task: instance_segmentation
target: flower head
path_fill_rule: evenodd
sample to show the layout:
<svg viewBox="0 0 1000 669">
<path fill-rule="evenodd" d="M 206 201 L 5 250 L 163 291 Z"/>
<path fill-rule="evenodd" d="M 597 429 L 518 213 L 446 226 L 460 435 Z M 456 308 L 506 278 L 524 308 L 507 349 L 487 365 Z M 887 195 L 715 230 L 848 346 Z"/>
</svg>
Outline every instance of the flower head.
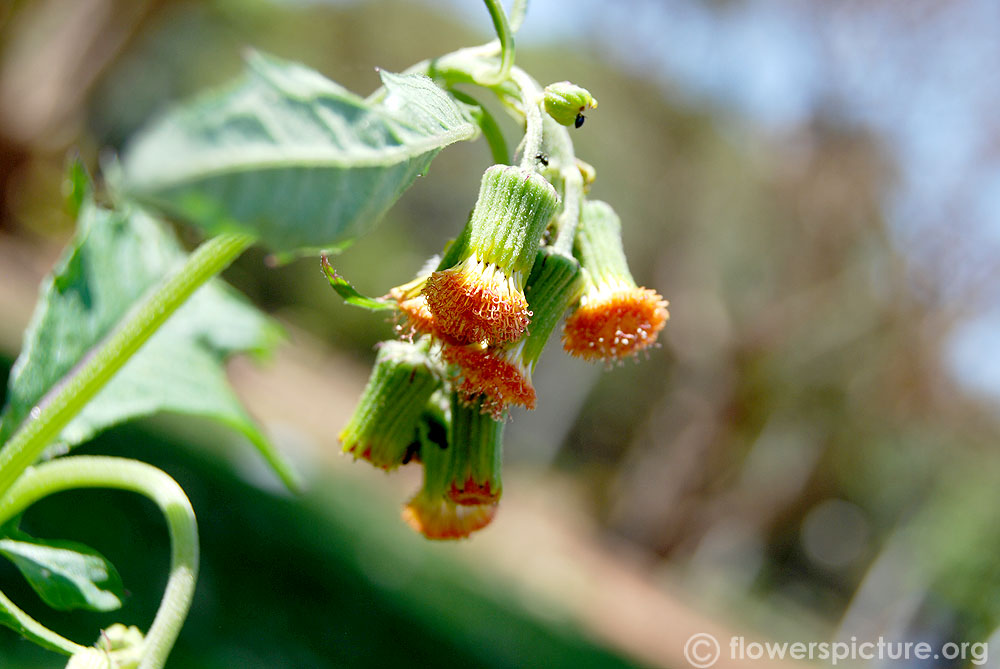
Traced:
<svg viewBox="0 0 1000 669">
<path fill-rule="evenodd" d="M 537 396 L 530 377 L 545 344 L 567 307 L 578 298 L 580 287 L 580 266 L 576 260 L 553 251 L 546 247 L 538 251 L 528 279 L 525 294 L 534 316 L 530 330 L 518 341 L 497 346 L 489 346 L 479 343 L 463 345 L 453 343 L 442 346 L 442 358 L 456 369 L 454 387 L 460 398 L 467 402 L 479 399 L 483 411 L 500 420 L 508 406 L 518 405 L 533 410 Z"/>
<path fill-rule="evenodd" d="M 574 355 L 591 361 L 620 359 L 636 353 L 653 344 L 668 318 L 667 303 L 657 292 L 651 289 L 625 285 L 611 286 L 605 285 L 595 290 L 591 290 L 582 298 L 579 306 L 564 324 L 563 341 L 565 349 Z"/>
<path fill-rule="evenodd" d="M 517 339 L 526 329 L 532 317 L 523 290 L 523 278 L 517 273 L 507 274 L 497 265 L 481 260 L 475 254 L 465 259 L 460 265 L 434 273 L 423 290 L 429 313 L 435 317 L 440 331 L 461 342 L 503 342 Z"/>
<path fill-rule="evenodd" d="M 392 470 L 409 459 L 411 445 L 417 439 L 417 428 L 423 411 L 431 396 L 441 383 L 440 379 L 427 355 L 426 345 L 399 341 L 389 341 L 381 344 L 371 376 L 352 417 L 341 433 L 342 450 L 386 470 Z"/>
<path fill-rule="evenodd" d="M 453 392 L 451 408 L 451 427 L 449 434 L 447 473 L 443 479 L 447 499 L 461 506 L 478 506 L 498 503 L 502 495 L 502 480 L 501 476 L 503 423 L 486 414 L 476 402 L 464 402 Z"/>
<path fill-rule="evenodd" d="M 416 335 L 433 335 L 438 333 L 436 318 L 427 305 L 426 298 L 422 293 L 424 286 L 429 275 L 425 274 L 390 290 L 387 297 L 395 301 L 398 309 L 395 329 L 398 335 L 408 340 L 412 340 Z"/>
<path fill-rule="evenodd" d="M 463 406 L 453 394 L 446 412 L 434 405 L 425 416 L 431 425 L 420 432 L 420 458 L 424 468 L 423 486 L 404 508 L 401 516 L 411 527 L 432 539 L 452 539 L 463 538 L 489 524 L 494 517 L 501 494 L 500 464 L 503 425 L 482 414 L 479 409 Z M 442 420 L 448 425 L 443 432 L 437 424 Z"/>
<path fill-rule="evenodd" d="M 524 293 L 524 284 L 533 262 L 541 237 L 559 202 L 555 189 L 537 173 L 517 167 L 496 165 L 485 171 L 476 205 L 452 257 L 430 276 L 423 290 L 430 311 L 436 319 L 440 331 L 462 343 L 481 342 L 496 344 L 520 338 L 532 318 Z"/>
<path fill-rule="evenodd" d="M 535 405 L 536 395 L 527 365 L 523 361 L 523 342 L 508 347 L 488 347 L 480 344 L 458 345 L 445 345 L 442 350 L 442 358 L 457 368 L 457 378 L 454 387 L 460 398 L 467 403 L 479 398 L 482 410 L 497 419 L 501 417 L 506 408 L 516 404 L 532 410 Z"/>
<path fill-rule="evenodd" d="M 493 520 L 497 509 L 497 503 L 477 505 L 461 505 L 445 498 L 428 496 L 419 491 L 403 509 L 402 518 L 409 526 L 429 539 L 442 540 L 466 538 L 472 533 L 485 527 Z"/>
<path fill-rule="evenodd" d="M 585 271 L 585 289 L 577 307 L 567 319 L 563 333 L 563 345 L 568 352 L 588 360 L 618 360 L 636 353 L 652 345 L 668 319 L 667 302 L 654 290 L 637 286 L 628 269 L 620 237 L 620 220 L 610 207 L 603 202 L 591 201 L 584 204 L 576 240 L 576 252 Z"/>
</svg>

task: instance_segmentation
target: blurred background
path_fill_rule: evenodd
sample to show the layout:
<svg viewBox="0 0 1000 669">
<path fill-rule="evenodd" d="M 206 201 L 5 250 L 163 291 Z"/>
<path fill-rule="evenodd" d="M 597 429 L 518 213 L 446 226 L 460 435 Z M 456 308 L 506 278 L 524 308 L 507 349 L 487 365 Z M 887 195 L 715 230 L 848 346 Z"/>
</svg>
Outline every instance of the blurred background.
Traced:
<svg viewBox="0 0 1000 669">
<path fill-rule="evenodd" d="M 505 500 L 494 526 L 460 544 L 429 544 L 402 526 L 397 510 L 420 483 L 417 470 L 387 476 L 339 456 L 336 439 L 366 378 L 376 342 L 392 335 L 391 324 L 336 299 L 312 259 L 274 268 L 261 251 L 247 253 L 225 277 L 286 326 L 289 340 L 263 369 L 237 360 L 230 369 L 239 393 L 311 481 L 303 497 L 285 495 L 247 446 L 212 424 L 164 417 L 114 430 L 82 450 L 136 456 L 166 469 L 189 492 L 201 524 L 204 558 L 195 604 L 171 661 L 177 667 L 469 666 L 474 667 L 685 666 L 683 644 L 694 632 L 759 640 L 995 641 L 1000 655 L 1000 414 L 1000 39 L 1000 5 L 992 0 L 816 0 L 806 3 L 777 0 L 535 0 L 518 37 L 517 62 L 544 83 L 567 78 L 592 90 L 601 105 L 573 135 L 579 155 L 598 169 L 592 197 L 610 202 L 620 214 L 633 275 L 671 300 L 671 317 L 658 348 L 636 362 L 605 370 L 568 358 L 556 345 L 543 356 L 536 375 L 538 410 L 514 413 L 506 434 Z M 0 354 L 5 370 L 16 356 L 42 277 L 73 230 L 61 194 L 66 155 L 77 151 L 92 169 L 167 105 L 234 77 L 246 46 L 305 63 L 362 95 L 376 88 L 375 66 L 400 71 L 413 62 L 491 38 L 489 15 L 478 0 L 354 1 L 4 0 L 0 8 Z M 147 627 L 166 579 L 167 541 L 155 509 L 125 494 L 89 492 L 57 495 L 30 510 L 24 525 L 37 536 L 71 538 L 97 547 L 117 565 L 133 597 L 116 615 L 48 613 L 8 564 L 0 565 L 0 584 L 16 603 L 81 643 L 92 643 L 98 628 L 119 620 Z M 339 270 L 369 295 L 406 281 L 464 222 L 490 154 L 482 141 L 448 148 L 374 231 L 335 260 Z M 63 661 L 0 629 L 0 667 L 58 667 Z M 519 130 L 506 122 L 507 141 L 516 146 Z"/>
</svg>

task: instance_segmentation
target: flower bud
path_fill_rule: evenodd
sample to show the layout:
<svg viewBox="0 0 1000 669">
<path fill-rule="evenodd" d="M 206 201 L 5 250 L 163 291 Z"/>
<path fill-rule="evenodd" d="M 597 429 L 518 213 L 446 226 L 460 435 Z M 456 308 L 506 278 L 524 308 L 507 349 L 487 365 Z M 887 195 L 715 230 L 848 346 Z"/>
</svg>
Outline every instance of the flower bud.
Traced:
<svg viewBox="0 0 1000 669">
<path fill-rule="evenodd" d="M 143 654 L 143 634 L 136 626 L 127 627 L 117 622 L 102 632 L 100 638 L 94 647 L 83 648 L 73 654 L 66 665 L 66 669 L 137 669 Z"/>
<path fill-rule="evenodd" d="M 408 450 L 417 437 L 417 426 L 421 415 L 431 396 L 442 382 L 427 354 L 426 345 L 399 341 L 388 341 L 381 344 L 369 381 L 349 422 L 340 435 L 343 452 L 368 460 L 375 466 L 388 470 L 394 469 L 408 459 Z"/>
<path fill-rule="evenodd" d="M 494 344 L 516 340 L 527 328 L 531 315 L 523 290 L 543 232 L 558 207 L 559 199 L 555 189 L 537 173 L 514 166 L 494 165 L 485 172 L 477 202 L 463 234 L 465 242 L 459 245 L 456 262 L 432 274 L 423 290 L 430 311 L 434 316 L 440 331 L 462 343 L 483 342 Z"/>
<path fill-rule="evenodd" d="M 84 647 L 73 654 L 66 665 L 66 669 L 112 669 L 112 665 L 110 657 L 107 652 L 94 648 Z"/>
<path fill-rule="evenodd" d="M 144 638 L 140 629 L 135 626 L 126 626 L 120 623 L 116 623 L 107 628 L 103 633 L 96 647 L 108 653 L 112 661 L 112 666 L 116 669 L 134 669 L 139 666 L 143 655 L 143 649 Z"/>
<path fill-rule="evenodd" d="M 598 103 L 587 90 L 567 81 L 563 81 L 547 85 L 544 90 L 544 104 L 546 112 L 555 120 L 562 125 L 566 126 L 575 125 L 578 129 L 583 123 L 583 112 L 597 107 Z"/>
<path fill-rule="evenodd" d="M 653 344 L 669 316 L 666 302 L 655 290 L 638 287 L 630 274 L 622 245 L 620 220 L 608 204 L 597 201 L 588 201 L 583 206 L 575 243 L 575 252 L 585 271 L 585 289 L 578 306 L 565 323 L 563 334 L 563 347 L 574 355 L 589 360 L 615 361 L 636 353 Z"/>
</svg>

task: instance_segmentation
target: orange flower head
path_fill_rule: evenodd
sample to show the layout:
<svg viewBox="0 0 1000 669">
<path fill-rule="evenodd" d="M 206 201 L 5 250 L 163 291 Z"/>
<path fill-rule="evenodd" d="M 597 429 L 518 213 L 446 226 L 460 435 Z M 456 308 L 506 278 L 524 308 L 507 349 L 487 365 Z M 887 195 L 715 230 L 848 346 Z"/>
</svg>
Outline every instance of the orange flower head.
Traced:
<svg viewBox="0 0 1000 669">
<path fill-rule="evenodd" d="M 615 286 L 605 286 L 584 296 L 579 306 L 565 322 L 562 340 L 565 350 L 588 361 L 603 360 L 618 360 L 635 354 L 653 344 L 669 317 L 666 301 L 655 290 L 631 286 L 623 283 Z"/>
<path fill-rule="evenodd" d="M 655 290 L 638 287 L 629 270 L 621 238 L 621 222 L 611 207 L 601 201 L 587 201 L 583 205 L 575 240 L 575 253 L 583 267 L 586 287 L 577 307 L 566 320 L 563 333 L 563 347 L 573 355 L 589 360 L 616 361 L 645 349 L 654 344 L 668 317 L 667 302 Z"/>
<path fill-rule="evenodd" d="M 430 311 L 425 296 L 421 295 L 398 303 L 400 312 L 403 316 L 403 322 L 396 324 L 395 329 L 400 336 L 410 339 L 417 335 L 434 334 L 437 330 L 435 317 Z"/>
<path fill-rule="evenodd" d="M 465 538 L 474 532 L 484 528 L 493 520 L 497 509 L 497 503 L 470 505 L 460 505 L 448 499 L 432 497 L 420 492 L 403 509 L 402 518 L 411 527 L 429 539 L 442 540 L 451 540 Z"/>
<path fill-rule="evenodd" d="M 453 268 L 433 272 L 423 291 L 429 311 L 436 319 L 437 329 L 458 341 L 467 343 L 484 341 L 495 343 L 515 340 L 523 334 L 531 319 L 531 313 L 522 289 L 523 279 L 517 275 L 509 276 L 496 265 L 481 260 L 474 254 Z"/>
<path fill-rule="evenodd" d="M 510 347 L 493 348 L 475 344 L 462 346 L 458 345 L 443 346 L 442 355 L 446 362 L 458 367 L 458 380 L 453 388 L 466 403 L 481 397 L 482 411 L 498 419 L 509 406 L 518 405 L 532 410 L 535 406 L 536 396 L 527 365 L 522 361 L 523 341 Z"/>
<path fill-rule="evenodd" d="M 434 429 L 433 424 L 420 432 L 420 453 L 424 475 L 421 489 L 403 509 L 403 520 L 430 539 L 459 539 L 489 524 L 495 514 L 502 491 L 501 471 L 503 423 L 493 420 L 481 412 L 478 406 L 471 407 L 462 405 L 455 393 L 451 393 L 447 407 L 441 406 L 438 395 L 428 406 L 432 422 L 444 429 Z"/>
<path fill-rule="evenodd" d="M 397 306 L 395 328 L 398 335 L 403 338 L 411 341 L 415 336 L 433 334 L 437 331 L 435 316 L 430 312 L 424 297 L 421 292 L 427 281 L 429 274 L 424 274 L 406 283 L 392 288 L 385 297 L 395 302 Z"/>
<path fill-rule="evenodd" d="M 438 330 L 462 343 L 486 342 L 494 345 L 518 339 L 525 331 L 532 317 L 524 292 L 526 278 L 532 267 L 544 231 L 558 208 L 559 198 L 553 186 L 533 170 L 504 165 L 493 165 L 483 175 L 477 201 L 462 233 L 446 253 L 439 266 L 432 274 L 423 290 L 430 311 L 437 318 Z"/>
</svg>

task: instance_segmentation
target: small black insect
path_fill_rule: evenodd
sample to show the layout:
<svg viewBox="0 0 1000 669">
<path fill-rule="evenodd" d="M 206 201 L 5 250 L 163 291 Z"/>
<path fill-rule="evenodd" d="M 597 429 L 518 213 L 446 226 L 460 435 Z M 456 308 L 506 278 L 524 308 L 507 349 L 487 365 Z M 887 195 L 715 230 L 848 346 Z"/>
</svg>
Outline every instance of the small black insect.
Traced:
<svg viewBox="0 0 1000 669">
<path fill-rule="evenodd" d="M 535 159 L 544 166 L 547 167 L 549 164 L 549 160 L 547 155 L 541 152 L 536 154 Z"/>
<path fill-rule="evenodd" d="M 577 113 L 574 124 L 575 128 L 580 128 L 584 124 L 585 116 L 581 113 Z"/>
</svg>

